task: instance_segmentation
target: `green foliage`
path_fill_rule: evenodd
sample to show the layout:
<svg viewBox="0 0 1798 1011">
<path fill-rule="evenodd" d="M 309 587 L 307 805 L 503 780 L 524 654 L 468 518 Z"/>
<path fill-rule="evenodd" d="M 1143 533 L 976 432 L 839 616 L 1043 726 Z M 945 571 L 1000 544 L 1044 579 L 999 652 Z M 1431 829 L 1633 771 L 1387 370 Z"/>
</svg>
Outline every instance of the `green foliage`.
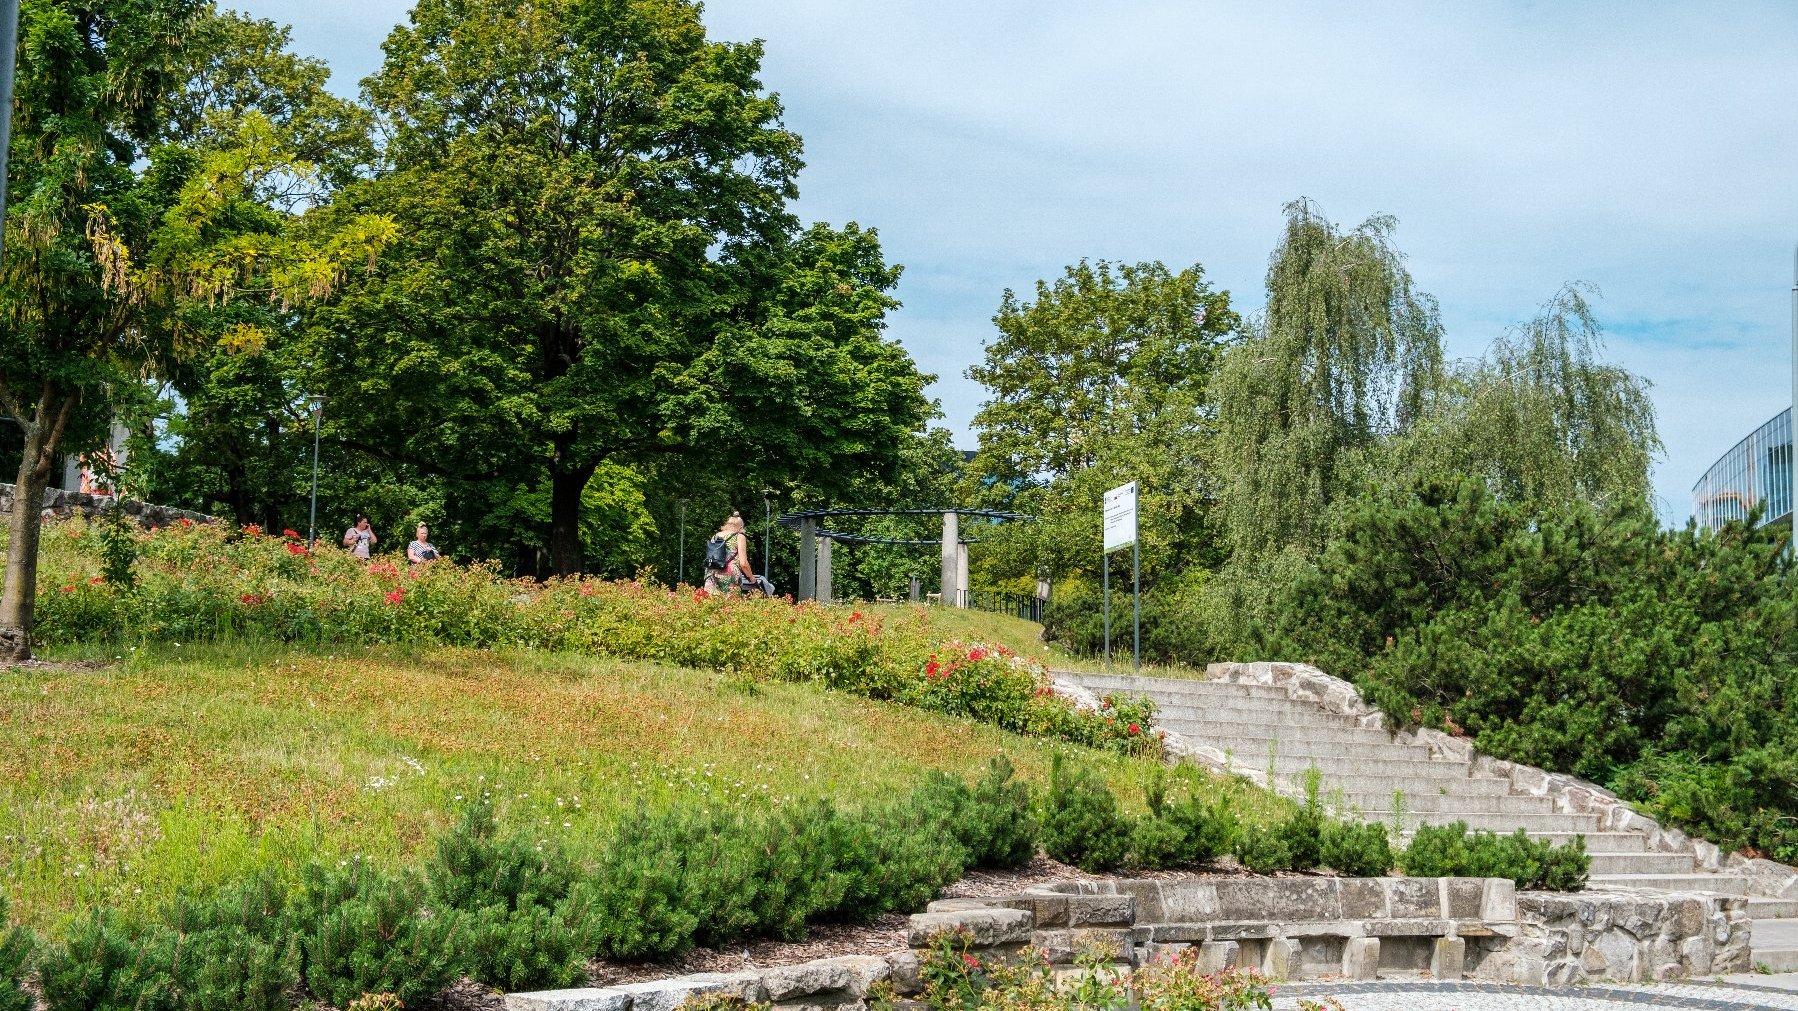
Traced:
<svg viewBox="0 0 1798 1011">
<path fill-rule="evenodd" d="M 1240 820 L 1227 800 L 1214 802 L 1196 794 L 1189 794 L 1184 800 L 1167 805 L 1159 817 L 1180 832 L 1179 848 L 1172 854 L 1172 866 L 1205 866 L 1230 851 L 1241 829 Z"/>
<path fill-rule="evenodd" d="M 461 970 L 473 978 L 506 991 L 564 988 L 584 981 L 587 956 L 586 913 L 574 899 L 552 908 L 531 901 L 511 910 L 502 903 L 478 907 L 465 915 Z"/>
<path fill-rule="evenodd" d="M 1236 835 L 1234 854 L 1238 862 L 1248 869 L 1259 874 L 1269 874 L 1293 869 L 1293 855 L 1288 847 L 1289 837 L 1282 829 L 1283 825 L 1253 829 L 1245 828 Z"/>
<path fill-rule="evenodd" d="M 438 839 L 436 857 L 424 871 L 434 897 L 448 907 L 471 910 L 496 905 L 512 912 L 535 905 L 553 906 L 568 894 L 575 878 L 575 870 L 558 849 L 536 846 L 519 835 L 499 839 L 492 802 L 483 798 L 470 801 L 458 826 Z"/>
<path fill-rule="evenodd" d="M 962 780 L 934 771 L 914 796 L 966 851 L 967 865 L 982 868 L 1006 868 L 1026 865 L 1036 852 L 1037 827 L 1029 785 L 1012 779 L 1014 769 L 1003 755 L 990 760 L 987 769 L 971 788 Z"/>
<path fill-rule="evenodd" d="M 1281 840 L 1279 849 L 1285 853 L 1292 869 L 1303 871 L 1313 870 L 1322 863 L 1322 839 L 1328 819 L 1323 809 L 1319 793 L 1321 782 L 1321 771 L 1314 763 L 1304 771 L 1302 779 L 1303 800 L 1299 807 L 1284 821 L 1275 826 L 1270 832 Z"/>
<path fill-rule="evenodd" d="M 1319 841 L 1319 862 L 1343 875 L 1353 877 L 1373 877 L 1385 875 L 1392 867 L 1395 860 L 1385 825 L 1378 823 L 1360 823 L 1332 820 L 1323 827 Z"/>
<path fill-rule="evenodd" d="M 25 988 L 26 980 L 33 967 L 37 946 L 34 934 L 23 925 L 8 925 L 7 904 L 4 895 L 0 895 L 0 1011 L 32 1011 L 33 997 Z"/>
<path fill-rule="evenodd" d="M 1522 829 L 1511 835 L 1499 835 L 1483 830 L 1469 834 L 1465 823 L 1457 822 L 1444 826 L 1418 826 L 1409 845 L 1399 856 L 1399 865 L 1407 875 L 1418 877 L 1456 876 L 1509 878 L 1521 889 L 1575 891 L 1584 889 L 1591 862 L 1581 837 L 1560 846 L 1530 839 Z"/>
<path fill-rule="evenodd" d="M 1069 764 L 1058 754 L 1053 762 L 1042 822 L 1042 840 L 1045 851 L 1054 859 L 1094 872 L 1109 870 L 1121 865 L 1130 852 L 1131 821 L 1120 809 L 1117 799 L 1090 770 Z"/>
<path fill-rule="evenodd" d="M 304 953 L 303 976 L 307 988 L 323 1001 L 341 1007 L 363 993 L 391 992 L 410 1003 L 441 990 L 457 977 L 466 936 L 465 915 L 450 908 L 430 908 L 425 883 L 413 873 L 385 874 L 359 860 L 342 869 L 308 868 L 291 914 Z"/>
<path fill-rule="evenodd" d="M 288 995 L 300 979 L 300 947 L 285 924 L 286 896 L 283 884 L 266 875 L 259 875 L 205 897 L 178 897 L 164 919 L 180 936 L 180 1006 L 186 1011 L 284 1011 L 289 1005 Z"/>
<path fill-rule="evenodd" d="M 48 1011 L 177 1011 L 179 988 L 175 973 L 179 947 L 178 934 L 166 927 L 155 924 L 139 930 L 128 930 L 107 910 L 100 908 L 69 926 L 63 943 L 50 947 L 40 962 L 40 989 Z"/>
</svg>

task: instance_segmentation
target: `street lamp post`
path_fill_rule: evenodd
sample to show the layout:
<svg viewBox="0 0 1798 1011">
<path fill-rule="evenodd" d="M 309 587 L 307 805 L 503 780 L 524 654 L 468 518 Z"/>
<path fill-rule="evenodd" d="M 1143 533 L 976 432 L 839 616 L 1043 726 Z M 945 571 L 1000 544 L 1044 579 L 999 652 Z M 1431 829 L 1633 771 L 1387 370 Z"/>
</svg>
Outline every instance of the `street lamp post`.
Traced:
<svg viewBox="0 0 1798 1011">
<path fill-rule="evenodd" d="M 679 552 L 677 584 L 684 585 L 685 542 L 685 527 L 687 507 L 689 502 L 688 498 L 683 497 L 678 499 L 679 513 Z"/>
<path fill-rule="evenodd" d="M 319 453 L 319 434 L 323 408 L 326 400 L 323 395 L 313 394 L 307 398 L 313 421 L 315 439 L 314 444 L 308 536 L 308 551 L 315 547 L 316 535 L 316 511 Z"/>
</svg>

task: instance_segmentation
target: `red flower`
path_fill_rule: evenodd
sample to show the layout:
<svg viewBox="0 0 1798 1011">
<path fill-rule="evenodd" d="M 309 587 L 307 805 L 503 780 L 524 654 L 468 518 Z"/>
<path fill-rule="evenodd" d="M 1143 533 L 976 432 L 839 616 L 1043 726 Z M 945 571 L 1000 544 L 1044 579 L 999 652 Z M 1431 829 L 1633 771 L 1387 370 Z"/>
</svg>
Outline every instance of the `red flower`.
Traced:
<svg viewBox="0 0 1798 1011">
<path fill-rule="evenodd" d="M 694 589 L 693 596 L 693 600 L 698 601 L 703 601 L 707 599 L 709 595 L 708 591 L 702 587 Z"/>
<path fill-rule="evenodd" d="M 61 588 L 60 587 L 60 592 L 65 593 L 70 593 L 74 592 L 75 588 L 72 584 Z"/>
<path fill-rule="evenodd" d="M 251 537 L 259 537 L 263 534 L 261 528 L 255 524 L 248 524 L 243 527 L 244 534 Z"/>
<path fill-rule="evenodd" d="M 387 592 L 384 597 L 387 604 L 397 604 L 403 601 L 405 594 L 405 590 L 402 588 Z"/>
<path fill-rule="evenodd" d="M 969 660 L 976 662 L 983 660 L 987 654 L 985 650 L 978 648 L 970 649 L 969 656 Z"/>
<path fill-rule="evenodd" d="M 1141 733 L 1140 727 L 1135 723 L 1130 723 L 1128 726 L 1128 733 L 1131 735 L 1136 735 Z"/>
<path fill-rule="evenodd" d="M 287 543 L 286 547 L 290 554 L 302 556 L 308 553 L 306 547 L 297 543 Z"/>
<path fill-rule="evenodd" d="M 926 677 L 935 678 L 940 674 L 940 665 L 934 660 L 930 660 L 925 666 Z"/>
<path fill-rule="evenodd" d="M 296 531 L 290 528 L 285 528 L 282 532 L 282 536 L 297 540 L 302 536 Z"/>
<path fill-rule="evenodd" d="M 964 953 L 962 956 L 965 965 L 970 968 L 977 969 L 981 966 L 979 960 L 973 955 Z"/>
<path fill-rule="evenodd" d="M 104 584 L 105 580 L 103 576 L 95 576 L 88 579 L 89 585 L 97 585 Z"/>
<path fill-rule="evenodd" d="M 194 525 L 192 521 L 185 517 L 178 517 L 177 522 L 185 528 L 190 528 Z"/>
<path fill-rule="evenodd" d="M 253 606 L 257 606 L 266 602 L 266 597 L 260 594 L 252 593 L 247 593 L 240 596 L 240 601 L 246 605 Z"/>
<path fill-rule="evenodd" d="M 862 616 L 861 612 L 857 611 L 852 613 L 848 620 L 852 623 L 861 620 L 863 616 Z"/>
</svg>

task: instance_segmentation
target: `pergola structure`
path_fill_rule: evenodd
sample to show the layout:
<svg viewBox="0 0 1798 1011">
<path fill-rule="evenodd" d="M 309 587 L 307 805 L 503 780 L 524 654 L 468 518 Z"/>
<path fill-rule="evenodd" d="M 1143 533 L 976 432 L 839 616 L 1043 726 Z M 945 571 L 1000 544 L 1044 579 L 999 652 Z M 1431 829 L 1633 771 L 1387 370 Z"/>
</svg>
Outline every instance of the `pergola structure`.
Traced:
<svg viewBox="0 0 1798 1011">
<path fill-rule="evenodd" d="M 849 544 L 940 545 L 942 600 L 945 605 L 960 607 L 968 606 L 968 545 L 978 540 L 961 536 L 960 517 L 967 516 L 1006 521 L 1028 521 L 1036 517 L 1002 510 L 946 507 L 940 508 L 884 509 L 843 508 L 800 511 L 781 515 L 776 522 L 799 532 L 799 582 L 797 599 L 830 602 L 832 598 L 831 544 L 838 542 Z M 845 517 L 860 517 L 940 514 L 944 520 L 941 540 L 897 538 L 848 533 L 821 526 L 821 521 Z"/>
</svg>

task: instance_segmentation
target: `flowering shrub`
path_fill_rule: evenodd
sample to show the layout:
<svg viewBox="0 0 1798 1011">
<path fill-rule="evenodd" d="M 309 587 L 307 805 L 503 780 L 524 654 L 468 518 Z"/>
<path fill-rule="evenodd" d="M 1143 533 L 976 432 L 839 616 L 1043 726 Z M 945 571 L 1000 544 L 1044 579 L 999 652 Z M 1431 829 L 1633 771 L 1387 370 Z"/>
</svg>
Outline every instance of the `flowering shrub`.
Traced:
<svg viewBox="0 0 1798 1011">
<path fill-rule="evenodd" d="M 856 694 L 991 723 L 1013 731 L 1129 753 L 1159 754 L 1162 742 L 1150 731 L 1154 708 L 1147 702 L 1108 697 L 1097 711 L 1081 710 L 1052 690 L 1044 666 L 995 644 L 934 641 L 923 612 L 896 621 L 808 603 L 676 591 L 639 582 L 507 579 L 487 565 L 401 567 L 388 560 L 368 562 L 335 550 L 310 552 L 291 529 L 276 537 L 232 531 L 222 525 L 178 525 L 135 535 L 135 587 L 97 581 L 98 529 L 73 519 L 54 528 L 40 566 L 37 635 L 46 643 L 104 640 L 197 642 L 235 636 L 314 644 L 422 642 L 481 648 L 513 647 L 576 652 L 744 673 L 773 680 L 817 683 Z"/>
</svg>

